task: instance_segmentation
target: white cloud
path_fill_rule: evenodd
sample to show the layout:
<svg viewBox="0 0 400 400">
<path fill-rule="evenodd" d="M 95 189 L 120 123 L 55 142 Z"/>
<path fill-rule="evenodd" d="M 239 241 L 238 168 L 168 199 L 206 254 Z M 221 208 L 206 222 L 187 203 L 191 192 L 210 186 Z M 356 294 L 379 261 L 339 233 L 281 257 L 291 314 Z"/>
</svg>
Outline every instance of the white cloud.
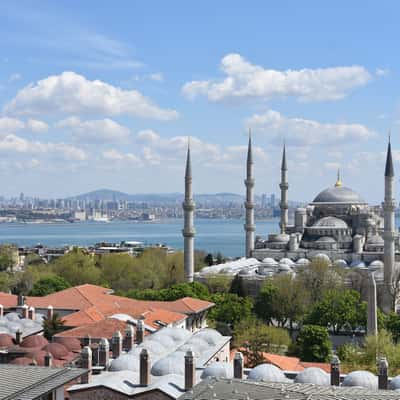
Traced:
<svg viewBox="0 0 400 400">
<path fill-rule="evenodd" d="M 0 133 L 7 133 L 14 132 L 18 130 L 23 129 L 25 125 L 24 122 L 18 119 L 7 117 L 0 117 Z"/>
<path fill-rule="evenodd" d="M 336 170 L 340 169 L 341 165 L 340 163 L 334 162 L 325 162 L 324 165 L 325 169 L 330 170 Z"/>
<path fill-rule="evenodd" d="M 255 114 L 246 120 L 246 124 L 254 130 L 269 135 L 272 141 L 281 141 L 284 137 L 289 144 L 298 146 L 323 144 L 330 145 L 340 143 L 356 142 L 360 140 L 365 140 L 376 136 L 375 132 L 360 124 L 332 123 L 322 123 L 317 121 L 298 118 L 288 118 L 276 111 L 268 110 L 261 114 Z"/>
<path fill-rule="evenodd" d="M 103 159 L 109 162 L 112 162 L 120 165 L 121 166 L 125 165 L 123 164 L 129 165 L 140 166 L 141 162 L 140 158 L 135 155 L 131 153 L 122 153 L 117 150 L 113 149 L 103 151 L 102 155 Z"/>
<path fill-rule="evenodd" d="M 389 75 L 390 71 L 388 69 L 378 68 L 375 71 L 375 73 L 376 75 L 382 77 L 380 76 L 385 76 Z"/>
<path fill-rule="evenodd" d="M 60 121 L 56 125 L 56 127 L 71 130 L 76 140 L 86 143 L 95 143 L 97 142 L 102 143 L 106 142 L 125 143 L 129 142 L 130 131 L 128 128 L 119 124 L 113 120 L 108 118 L 97 120 L 82 121 L 79 117 L 70 117 Z"/>
<path fill-rule="evenodd" d="M 44 133 L 48 131 L 48 124 L 43 121 L 38 120 L 34 119 L 29 119 L 26 123 L 26 128 L 30 130 L 35 133 Z"/>
<path fill-rule="evenodd" d="M 302 101 L 329 101 L 341 99 L 347 95 L 355 88 L 366 85 L 372 78 L 371 74 L 362 66 L 346 66 L 326 68 L 293 70 L 280 71 L 266 68 L 252 64 L 238 54 L 228 54 L 222 59 L 220 68 L 226 76 L 223 80 L 192 81 L 185 84 L 182 89 L 183 94 L 189 99 L 193 99 L 200 95 L 206 95 L 210 101 L 215 102 L 235 98 L 270 98 L 279 96 L 292 96 Z"/>
<path fill-rule="evenodd" d="M 90 81 L 83 76 L 72 72 L 63 72 L 62 74 L 50 76 L 35 83 L 32 83 L 19 91 L 15 97 L 5 107 L 5 112 L 15 115 L 40 115 L 47 114 L 52 115 L 56 113 L 81 115 L 81 114 L 114 116 L 119 115 L 127 115 L 160 120 L 170 120 L 178 117 L 178 112 L 174 110 L 161 108 L 139 92 L 135 90 L 124 90 L 99 80 Z"/>
<path fill-rule="evenodd" d="M 40 154 L 56 158 L 60 156 L 66 160 L 82 161 L 87 159 L 87 155 L 83 150 L 68 144 L 62 143 L 45 143 L 37 141 L 30 141 L 21 137 L 11 134 L 7 134 L 4 138 L 0 139 L 0 152 L 10 153 L 33 154 Z"/>
</svg>

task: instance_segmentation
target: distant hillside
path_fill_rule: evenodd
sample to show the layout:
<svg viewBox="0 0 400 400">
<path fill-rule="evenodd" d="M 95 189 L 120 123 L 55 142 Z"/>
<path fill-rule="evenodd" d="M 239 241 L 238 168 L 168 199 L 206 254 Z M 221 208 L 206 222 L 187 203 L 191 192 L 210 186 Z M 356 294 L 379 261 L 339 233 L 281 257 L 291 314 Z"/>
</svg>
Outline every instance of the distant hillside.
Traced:
<svg viewBox="0 0 400 400">
<path fill-rule="evenodd" d="M 151 194 L 130 194 L 118 191 L 107 189 L 101 189 L 68 198 L 71 199 L 92 201 L 96 200 L 107 201 L 132 201 L 152 203 L 180 203 L 183 199 L 183 193 Z M 196 201 L 204 203 L 210 202 L 214 203 L 243 202 L 244 197 L 240 195 L 232 193 L 217 193 L 215 194 L 200 194 L 194 195 Z"/>
</svg>

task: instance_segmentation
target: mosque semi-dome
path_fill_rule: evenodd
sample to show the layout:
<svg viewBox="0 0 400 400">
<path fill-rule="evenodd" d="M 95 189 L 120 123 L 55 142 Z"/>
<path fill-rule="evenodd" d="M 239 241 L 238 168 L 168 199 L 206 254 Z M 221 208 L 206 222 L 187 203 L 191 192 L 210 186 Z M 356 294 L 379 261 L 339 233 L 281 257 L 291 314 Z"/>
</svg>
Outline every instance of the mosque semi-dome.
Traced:
<svg viewBox="0 0 400 400">
<path fill-rule="evenodd" d="M 343 220 L 339 218 L 332 216 L 328 216 L 320 219 L 312 226 L 315 228 L 329 228 L 344 229 L 348 229 L 348 227 L 347 223 Z"/>
<path fill-rule="evenodd" d="M 347 187 L 339 185 L 333 187 L 327 188 L 318 194 L 313 201 L 313 204 L 320 203 L 334 203 L 355 204 L 365 204 L 365 201 L 360 197 L 358 193 Z"/>
</svg>

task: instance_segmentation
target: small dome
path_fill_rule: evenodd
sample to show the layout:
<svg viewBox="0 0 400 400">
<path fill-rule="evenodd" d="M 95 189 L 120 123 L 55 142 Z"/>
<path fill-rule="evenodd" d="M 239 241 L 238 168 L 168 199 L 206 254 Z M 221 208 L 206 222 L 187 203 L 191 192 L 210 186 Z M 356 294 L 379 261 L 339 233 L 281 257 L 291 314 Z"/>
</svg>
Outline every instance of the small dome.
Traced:
<svg viewBox="0 0 400 400">
<path fill-rule="evenodd" d="M 270 235 L 270 240 L 268 241 L 275 243 L 285 243 L 289 242 L 290 238 L 289 235 L 285 234 L 278 234 L 274 235 Z"/>
<path fill-rule="evenodd" d="M 310 260 L 309 260 L 305 258 L 301 258 L 297 260 L 295 264 L 296 266 L 300 267 L 304 266 L 308 266 L 310 264 Z"/>
<path fill-rule="evenodd" d="M 278 262 L 272 258 L 268 257 L 262 260 L 263 266 L 268 267 L 274 267 L 278 265 Z"/>
<path fill-rule="evenodd" d="M 332 237 L 326 236 L 322 236 L 324 237 L 321 237 L 315 242 L 320 243 L 336 243 L 336 240 Z"/>
<path fill-rule="evenodd" d="M 59 337 L 55 336 L 53 340 L 57 343 L 59 343 L 66 347 L 68 351 L 76 353 L 79 353 L 81 350 L 81 344 L 79 340 L 79 339 L 72 337 Z"/>
<path fill-rule="evenodd" d="M 228 379 L 233 377 L 233 369 L 232 364 L 224 362 L 214 362 L 206 367 L 203 371 L 201 375 L 201 379 L 204 379 L 209 377 L 222 378 L 228 378 Z"/>
<path fill-rule="evenodd" d="M 11 335 L 4 333 L 0 333 L 0 347 L 10 347 L 14 345 L 13 337 Z"/>
<path fill-rule="evenodd" d="M 147 343 L 154 342 L 159 345 L 163 346 L 164 349 L 172 349 L 176 347 L 176 344 L 173 338 L 167 334 L 163 335 L 159 334 L 161 335 L 154 336 L 152 335 L 146 340 L 146 344 L 143 345 L 143 347 L 147 347 Z"/>
<path fill-rule="evenodd" d="M 346 376 L 343 381 L 342 386 L 354 386 L 361 387 L 373 390 L 378 390 L 378 379 L 375 375 L 368 371 L 353 371 Z"/>
<path fill-rule="evenodd" d="M 129 353 L 128 354 L 124 353 L 117 358 L 112 360 L 111 363 L 110 367 L 110 371 L 117 371 L 128 370 L 136 372 L 140 371 L 139 370 L 139 360 L 138 356 L 135 356 Z"/>
<path fill-rule="evenodd" d="M 222 336 L 217 330 L 209 328 L 205 328 L 207 329 L 203 329 L 194 335 L 194 339 L 200 338 L 209 344 L 209 345 L 214 346 L 221 340 Z"/>
<path fill-rule="evenodd" d="M 288 264 L 282 263 L 283 264 L 279 264 L 278 270 L 281 271 L 289 271 L 287 272 L 291 271 L 291 268 Z"/>
<path fill-rule="evenodd" d="M 364 201 L 356 192 L 349 188 L 344 186 L 337 186 L 331 187 L 326 189 L 318 194 L 313 201 L 313 203 L 335 203 L 356 204 L 364 204 Z"/>
<path fill-rule="evenodd" d="M 153 367 L 151 369 L 151 374 L 155 376 L 162 376 L 170 374 L 184 375 L 184 359 L 183 355 L 181 360 L 177 360 L 177 357 L 168 356 L 168 357 L 163 358 L 154 363 Z"/>
<path fill-rule="evenodd" d="M 311 367 L 305 369 L 299 373 L 298 374 L 295 379 L 296 384 L 297 383 L 306 383 L 318 385 L 323 386 L 329 386 L 330 384 L 330 375 L 324 371 L 320 368 L 315 367 Z"/>
<path fill-rule="evenodd" d="M 338 259 L 333 262 L 334 266 L 340 268 L 344 268 L 348 267 L 348 265 L 346 261 L 342 259 Z"/>
<path fill-rule="evenodd" d="M 6 313 L 5 317 L 7 320 L 12 321 L 19 321 L 20 319 L 20 317 L 18 313 L 14 312 L 11 312 L 7 314 Z"/>
<path fill-rule="evenodd" d="M 291 259 L 287 258 L 283 258 L 279 260 L 279 263 L 280 265 L 283 264 L 289 265 L 291 268 L 295 263 Z"/>
<path fill-rule="evenodd" d="M 324 228 L 343 229 L 348 229 L 348 226 L 346 222 L 341 219 L 331 216 L 327 216 L 329 217 L 324 217 L 314 223 L 313 227 L 318 228 Z"/>
<path fill-rule="evenodd" d="M 44 359 L 47 354 L 47 352 L 43 350 L 37 350 L 27 354 L 27 358 L 29 358 L 33 360 L 40 366 L 44 366 L 45 364 L 45 363 Z"/>
<path fill-rule="evenodd" d="M 369 236 L 366 241 L 366 244 L 375 245 L 384 245 L 384 239 L 379 235 L 372 235 L 374 236 Z"/>
<path fill-rule="evenodd" d="M 384 268 L 384 265 L 382 261 L 378 260 L 375 260 L 369 264 L 368 267 L 368 268 L 373 270 L 382 269 Z"/>
<path fill-rule="evenodd" d="M 274 365 L 270 364 L 265 364 L 265 363 L 257 366 L 250 371 L 248 377 L 249 380 L 252 380 L 268 382 L 274 382 L 278 383 L 289 382 L 289 381 L 284 374 L 283 371 Z"/>
<path fill-rule="evenodd" d="M 181 342 L 186 340 L 191 336 L 190 332 L 184 329 L 172 327 L 164 327 L 155 334 L 151 335 L 150 337 L 163 336 L 168 336 L 174 340 L 176 342 Z"/>
<path fill-rule="evenodd" d="M 21 347 L 32 348 L 36 347 L 40 347 L 41 348 L 45 346 L 49 343 L 47 340 L 47 339 L 40 335 L 31 335 L 33 336 L 26 337 L 21 343 Z"/>
<path fill-rule="evenodd" d="M 326 261 L 326 262 L 330 263 L 330 259 L 329 256 L 323 253 L 319 253 L 315 255 L 312 258 L 312 260 Z"/>
<path fill-rule="evenodd" d="M 400 375 L 396 376 L 397 377 L 392 378 L 389 384 L 389 389 L 394 390 L 400 390 Z"/>
<path fill-rule="evenodd" d="M 67 356 L 68 356 L 68 349 L 63 345 L 59 343 L 49 343 L 43 347 L 43 350 L 50 353 L 53 357 L 58 359 L 62 359 Z"/>
</svg>

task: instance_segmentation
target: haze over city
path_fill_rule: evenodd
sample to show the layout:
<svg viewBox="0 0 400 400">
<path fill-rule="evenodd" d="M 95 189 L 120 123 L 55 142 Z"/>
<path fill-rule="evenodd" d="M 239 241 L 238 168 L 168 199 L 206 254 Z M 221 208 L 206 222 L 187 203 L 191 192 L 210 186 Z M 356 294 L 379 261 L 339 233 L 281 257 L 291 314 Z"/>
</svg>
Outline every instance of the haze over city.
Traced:
<svg viewBox="0 0 400 400">
<path fill-rule="evenodd" d="M 397 19 L 400 7 L 394 2 L 337 3 L 332 7 L 313 0 L 303 4 L 291 2 L 252 2 L 252 6 L 224 1 L 193 4 L 177 2 L 128 2 L 110 3 L 66 1 L 54 2 L 21 1 L 0 3 L 2 53 L 0 75 L 0 137 L 2 195 L 15 196 L 22 191 L 31 196 L 64 197 L 103 188 L 133 193 L 181 192 L 187 136 L 191 137 L 195 193 L 231 192 L 242 193 L 248 128 L 253 129 L 256 193 L 273 193 L 278 191 L 280 147 L 286 139 L 291 197 L 301 201 L 309 201 L 323 188 L 334 183 L 337 169 L 341 168 L 344 183 L 354 188 L 368 201 L 380 203 L 383 192 L 383 163 L 388 131 L 392 131 L 395 164 L 400 157 L 398 135 L 400 112 L 396 81 L 399 74 L 399 59 L 394 56 L 399 34 Z"/>
</svg>

